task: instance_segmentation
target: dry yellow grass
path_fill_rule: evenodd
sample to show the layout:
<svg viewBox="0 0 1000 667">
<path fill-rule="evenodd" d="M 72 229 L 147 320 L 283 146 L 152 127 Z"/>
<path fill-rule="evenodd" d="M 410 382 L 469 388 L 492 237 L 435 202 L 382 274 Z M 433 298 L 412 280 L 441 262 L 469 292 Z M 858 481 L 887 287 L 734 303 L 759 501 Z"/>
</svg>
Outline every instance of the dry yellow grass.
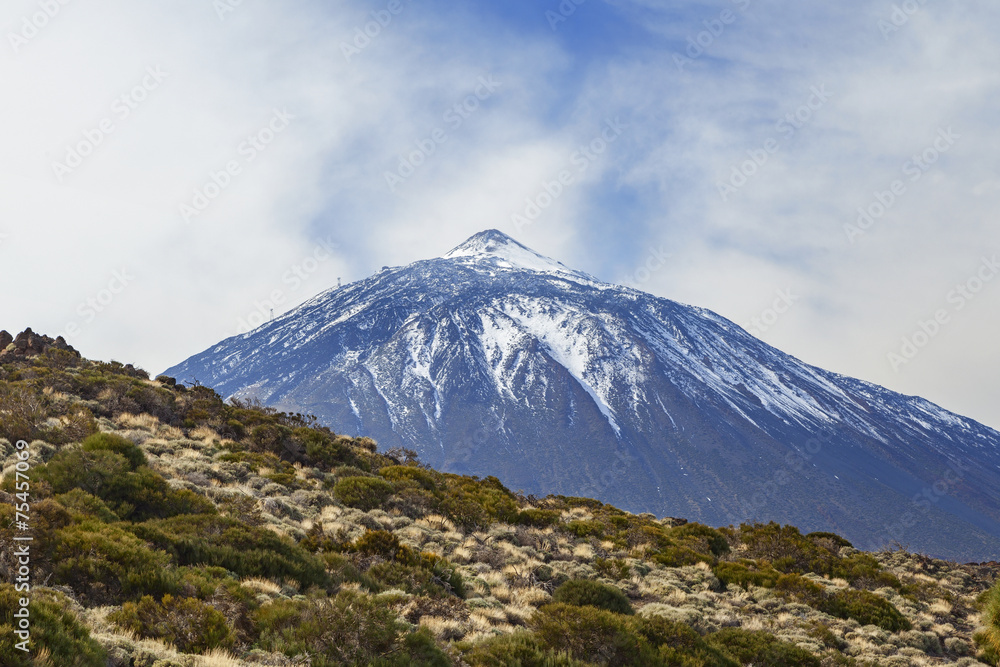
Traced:
<svg viewBox="0 0 1000 667">
<path fill-rule="evenodd" d="M 250 590 L 273 595 L 278 595 L 281 591 L 281 585 L 273 580 L 258 578 L 248 578 L 240 582 L 243 587 Z"/>
</svg>

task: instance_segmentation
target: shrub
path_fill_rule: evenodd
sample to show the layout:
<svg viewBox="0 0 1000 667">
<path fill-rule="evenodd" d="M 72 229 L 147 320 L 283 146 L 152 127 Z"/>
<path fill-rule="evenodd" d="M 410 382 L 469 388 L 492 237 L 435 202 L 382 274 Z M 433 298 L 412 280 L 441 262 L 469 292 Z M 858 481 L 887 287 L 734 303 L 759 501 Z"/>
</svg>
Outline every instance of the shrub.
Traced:
<svg viewBox="0 0 1000 667">
<path fill-rule="evenodd" d="M 911 629 L 911 624 L 890 602 L 869 591 L 852 589 L 836 591 L 831 595 L 821 586 L 795 574 L 781 576 L 775 587 L 776 591 L 787 599 L 805 604 L 830 615 L 845 619 L 853 619 L 864 625 L 876 625 L 890 632 L 897 632 Z"/>
<path fill-rule="evenodd" d="M 729 541 L 720 531 L 698 523 L 686 523 L 688 524 L 671 529 L 670 536 L 690 546 L 701 553 L 710 553 L 715 556 L 722 556 L 730 551 Z"/>
<path fill-rule="evenodd" d="M 706 642 L 724 652 L 742 664 L 759 664 L 771 667 L 820 667 L 820 660 L 807 651 L 789 643 L 783 642 L 766 632 L 760 631 L 751 631 L 735 628 L 727 628 L 706 637 Z"/>
<path fill-rule="evenodd" d="M 131 532 L 173 556 L 178 564 L 188 566 L 209 565 L 222 567 L 241 577 L 264 577 L 274 579 L 293 578 L 305 588 L 314 585 L 326 586 L 327 582 L 324 562 L 287 537 L 282 537 L 267 529 L 250 526 L 231 518 L 214 515 L 178 516 L 128 527 Z"/>
<path fill-rule="evenodd" d="M 781 574 L 768 566 L 764 567 L 753 561 L 744 560 L 739 562 L 720 562 L 713 569 L 715 576 L 727 586 L 734 584 L 746 588 L 752 585 L 768 588 L 774 588 Z"/>
<path fill-rule="evenodd" d="M 993 665 L 1000 665 L 1000 581 L 979 599 L 982 605 L 981 620 L 983 628 L 975 637 L 976 643 L 983 649 L 983 658 Z"/>
<path fill-rule="evenodd" d="M 519 512 L 518 499 L 495 477 L 480 479 L 444 474 L 442 483 L 444 496 L 440 505 L 440 511 L 461 527 L 468 529 L 484 528 L 495 522 L 513 523 Z"/>
<path fill-rule="evenodd" d="M 16 625 L 15 612 L 21 608 L 19 602 L 25 594 L 17 592 L 12 585 L 0 584 L 0 651 L 5 667 L 31 667 L 41 664 L 34 659 L 43 649 L 49 652 L 51 664 L 68 667 L 104 667 L 107 659 L 105 651 L 71 612 L 67 611 L 60 595 L 49 592 L 36 590 L 32 593 L 30 608 L 30 654 L 14 648 L 23 640 L 14 634 Z"/>
<path fill-rule="evenodd" d="M 604 526 L 599 521 L 593 520 L 575 520 L 569 522 L 563 526 L 563 530 L 579 538 L 595 537 L 599 538 L 603 536 L 604 532 Z"/>
<path fill-rule="evenodd" d="M 336 498 L 345 505 L 365 511 L 370 511 L 379 507 L 392 495 L 393 487 L 389 482 L 379 478 L 357 477 L 347 477 L 337 482 L 333 491 Z"/>
<path fill-rule="evenodd" d="M 876 625 L 890 632 L 906 631 L 911 629 L 911 623 L 887 600 L 869 591 L 861 590 L 843 590 L 835 593 L 830 604 L 830 613 L 835 616 L 854 619 L 862 625 Z"/>
<path fill-rule="evenodd" d="M 422 553 L 414 564 L 397 561 L 388 561 L 373 566 L 366 575 L 388 588 L 400 588 L 411 594 L 432 597 L 441 597 L 449 595 L 464 597 L 466 593 L 464 582 L 459 572 L 446 560 L 431 553 Z"/>
<path fill-rule="evenodd" d="M 846 558 L 839 558 L 833 562 L 832 575 L 846 580 L 856 587 L 872 590 L 884 587 L 891 587 L 902 592 L 906 589 L 896 576 L 888 572 L 883 571 L 881 564 L 871 554 L 858 552 Z"/>
<path fill-rule="evenodd" d="M 414 466 L 389 466 L 379 470 L 378 474 L 390 482 L 400 483 L 404 484 L 408 482 L 429 491 L 435 491 L 438 487 L 434 472 Z"/>
<path fill-rule="evenodd" d="M 463 660 L 473 667 L 494 667 L 498 665 L 517 665 L 521 667 L 587 667 L 587 663 L 574 659 L 566 652 L 557 652 L 545 646 L 534 633 L 518 632 L 513 634 L 497 636 L 478 644 L 462 655 Z"/>
<path fill-rule="evenodd" d="M 628 665 L 656 665 L 656 650 L 629 623 L 630 618 L 625 616 L 589 606 L 576 606 L 557 603 L 544 606 L 529 620 L 529 625 L 535 632 L 542 645 L 558 652 L 565 652 L 575 659 L 612 667 Z"/>
<path fill-rule="evenodd" d="M 45 419 L 46 413 L 45 403 L 42 396 L 37 392 L 27 387 L 0 382 L 0 437 L 4 437 L 13 442 L 20 440 L 30 441 L 37 433 L 39 424 Z"/>
<path fill-rule="evenodd" d="M 527 509 L 519 512 L 515 520 L 515 524 L 543 528 L 555 525 L 560 522 L 561 513 L 553 510 L 531 509 Z"/>
<path fill-rule="evenodd" d="M 162 594 L 174 591 L 176 581 L 174 573 L 168 570 L 171 560 L 168 554 L 152 549 L 144 542 L 128 532 L 119 524 L 105 524 L 93 519 L 58 530 L 55 541 L 53 560 L 53 583 L 71 587 L 83 602 L 90 605 L 113 604 L 119 602 L 122 595 L 129 597 L 145 594 Z"/>
<path fill-rule="evenodd" d="M 388 560 L 396 561 L 406 564 L 415 564 L 417 560 L 416 556 L 410 548 L 402 544 L 396 535 L 387 531 L 379 530 L 377 531 L 368 531 L 358 539 L 353 546 L 354 550 L 362 554 L 379 556 Z"/>
<path fill-rule="evenodd" d="M 406 627 L 390 608 L 380 605 L 370 597 L 346 590 L 331 598 L 300 600 L 278 600 L 262 606 L 254 615 L 254 623 L 259 633 L 258 645 L 265 650 L 280 652 L 290 657 L 303 654 L 313 656 L 312 667 L 325 667 L 372 664 L 379 658 L 400 647 Z"/>
<path fill-rule="evenodd" d="M 832 573 L 833 563 L 836 557 L 833 553 L 802 535 L 798 529 L 792 526 L 783 526 L 773 522 L 766 524 L 744 524 L 740 526 L 739 537 L 746 549 L 749 558 L 769 560 L 776 570 L 786 573 L 798 573 L 813 572 L 824 575 Z"/>
<path fill-rule="evenodd" d="M 595 559 L 594 566 L 598 573 L 605 577 L 619 581 L 629 577 L 631 570 L 627 562 L 621 559 L 607 559 L 599 557 Z"/>
<path fill-rule="evenodd" d="M 568 581 L 559 586 L 552 594 L 552 602 L 580 606 L 589 606 L 620 614 L 632 615 L 634 611 L 628 598 L 620 589 L 597 581 L 579 579 Z"/>
<path fill-rule="evenodd" d="M 147 465 L 147 458 L 140 448 L 127 439 L 112 433 L 97 433 L 85 439 L 82 445 L 82 449 L 87 452 L 104 451 L 111 451 L 125 458 L 132 470 L 136 470 L 141 466 Z"/>
<path fill-rule="evenodd" d="M 143 456 L 141 451 L 130 451 L 112 439 L 97 440 L 108 433 L 90 437 L 91 449 L 59 452 L 46 464 L 37 468 L 34 473 L 36 479 L 46 481 L 57 495 L 79 489 L 100 499 L 120 518 L 138 521 L 188 514 L 215 513 L 214 504 L 189 490 L 171 488 L 164 478 L 144 465 L 134 468 L 131 464 L 137 460 L 136 455 Z M 135 447 L 131 442 L 123 441 L 130 447 Z M 115 448 L 123 449 L 125 453 L 119 453 Z"/>
<path fill-rule="evenodd" d="M 796 574 L 780 575 L 775 586 L 775 591 L 780 595 L 791 601 L 807 605 L 826 613 L 832 613 L 830 599 L 824 587 Z"/>
<path fill-rule="evenodd" d="M 55 500 L 72 512 L 78 512 L 86 517 L 95 518 L 105 523 L 113 523 L 119 521 L 119 517 L 100 499 L 81 489 L 77 488 L 56 497 Z"/>
<path fill-rule="evenodd" d="M 682 623 L 655 616 L 650 617 L 636 617 L 633 622 L 638 632 L 652 645 L 658 647 L 659 664 L 670 666 L 738 667 L 737 663 L 733 662 L 718 650 L 705 643 L 701 636 L 690 627 Z"/>
<path fill-rule="evenodd" d="M 127 602 L 122 609 L 109 615 L 110 621 L 145 638 L 160 639 L 169 642 L 185 653 L 200 653 L 217 648 L 232 648 L 235 638 L 222 613 L 195 598 L 175 598 L 168 594 L 158 604 L 151 596 L 144 596 L 137 603 Z"/>
<path fill-rule="evenodd" d="M 453 663 L 444 652 L 436 644 L 433 636 L 427 628 L 422 628 L 405 637 L 400 651 L 389 658 L 381 658 L 374 663 L 375 667 L 451 667 Z"/>
</svg>

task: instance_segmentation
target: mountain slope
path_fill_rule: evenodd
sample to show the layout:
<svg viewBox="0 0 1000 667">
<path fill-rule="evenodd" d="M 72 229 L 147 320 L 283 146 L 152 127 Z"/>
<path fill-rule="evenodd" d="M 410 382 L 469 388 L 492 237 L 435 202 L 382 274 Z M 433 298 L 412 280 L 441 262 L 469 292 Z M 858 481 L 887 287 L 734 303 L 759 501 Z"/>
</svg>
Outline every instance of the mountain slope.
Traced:
<svg viewBox="0 0 1000 667">
<path fill-rule="evenodd" d="M 987 560 L 1000 552 L 1000 433 L 924 401 L 813 367 L 760 342 L 733 323 L 709 311 L 599 281 L 534 252 L 500 232 L 481 232 L 444 256 L 393 269 L 319 296 L 252 332 L 228 339 L 166 372 L 184 381 L 196 380 L 228 396 L 259 399 L 279 409 L 313 413 L 337 431 L 371 435 L 384 447 L 408 446 L 435 468 L 469 474 L 493 474 L 509 485 L 529 492 L 592 496 L 634 511 L 686 517 L 717 526 L 752 519 L 775 519 L 813 530 L 835 531 L 871 549 L 895 541 L 944 557 Z"/>
</svg>

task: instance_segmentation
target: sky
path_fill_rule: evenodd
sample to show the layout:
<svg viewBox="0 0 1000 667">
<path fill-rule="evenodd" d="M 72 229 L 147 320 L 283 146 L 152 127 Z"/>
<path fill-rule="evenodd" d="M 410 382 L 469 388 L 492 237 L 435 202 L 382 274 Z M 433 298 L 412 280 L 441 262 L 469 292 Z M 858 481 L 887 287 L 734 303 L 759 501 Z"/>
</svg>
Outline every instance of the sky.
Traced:
<svg viewBox="0 0 1000 667">
<path fill-rule="evenodd" d="M 926 399 L 1000 428 L 999 264 L 1000 146 L 1000 7 L 994 2 L 725 0 L 660 2 L 655 0 L 383 0 L 361 1 L 143 0 L 8 0 L 0 10 L 3 148 L 0 157 L 0 328 L 62 335 L 87 357 L 132 362 L 155 374 L 334 285 L 363 279 L 381 268 L 441 255 L 478 231 L 496 227 L 538 251 L 600 278 L 717 311 L 765 341 L 809 363 Z"/>
</svg>

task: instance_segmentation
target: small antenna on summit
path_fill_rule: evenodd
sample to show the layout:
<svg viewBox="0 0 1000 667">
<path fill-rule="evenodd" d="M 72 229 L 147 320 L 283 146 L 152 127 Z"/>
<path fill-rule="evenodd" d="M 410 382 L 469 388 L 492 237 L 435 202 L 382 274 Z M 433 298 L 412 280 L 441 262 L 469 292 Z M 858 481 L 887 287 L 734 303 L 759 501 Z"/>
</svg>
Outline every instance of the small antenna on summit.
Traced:
<svg viewBox="0 0 1000 667">
<path fill-rule="evenodd" d="M 270 311 L 270 320 L 273 321 L 274 317 L 273 312 L 273 308 L 271 308 Z"/>
<path fill-rule="evenodd" d="M 342 278 L 338 277 L 338 286 L 337 284 L 338 289 L 341 288 L 341 279 Z"/>
</svg>

